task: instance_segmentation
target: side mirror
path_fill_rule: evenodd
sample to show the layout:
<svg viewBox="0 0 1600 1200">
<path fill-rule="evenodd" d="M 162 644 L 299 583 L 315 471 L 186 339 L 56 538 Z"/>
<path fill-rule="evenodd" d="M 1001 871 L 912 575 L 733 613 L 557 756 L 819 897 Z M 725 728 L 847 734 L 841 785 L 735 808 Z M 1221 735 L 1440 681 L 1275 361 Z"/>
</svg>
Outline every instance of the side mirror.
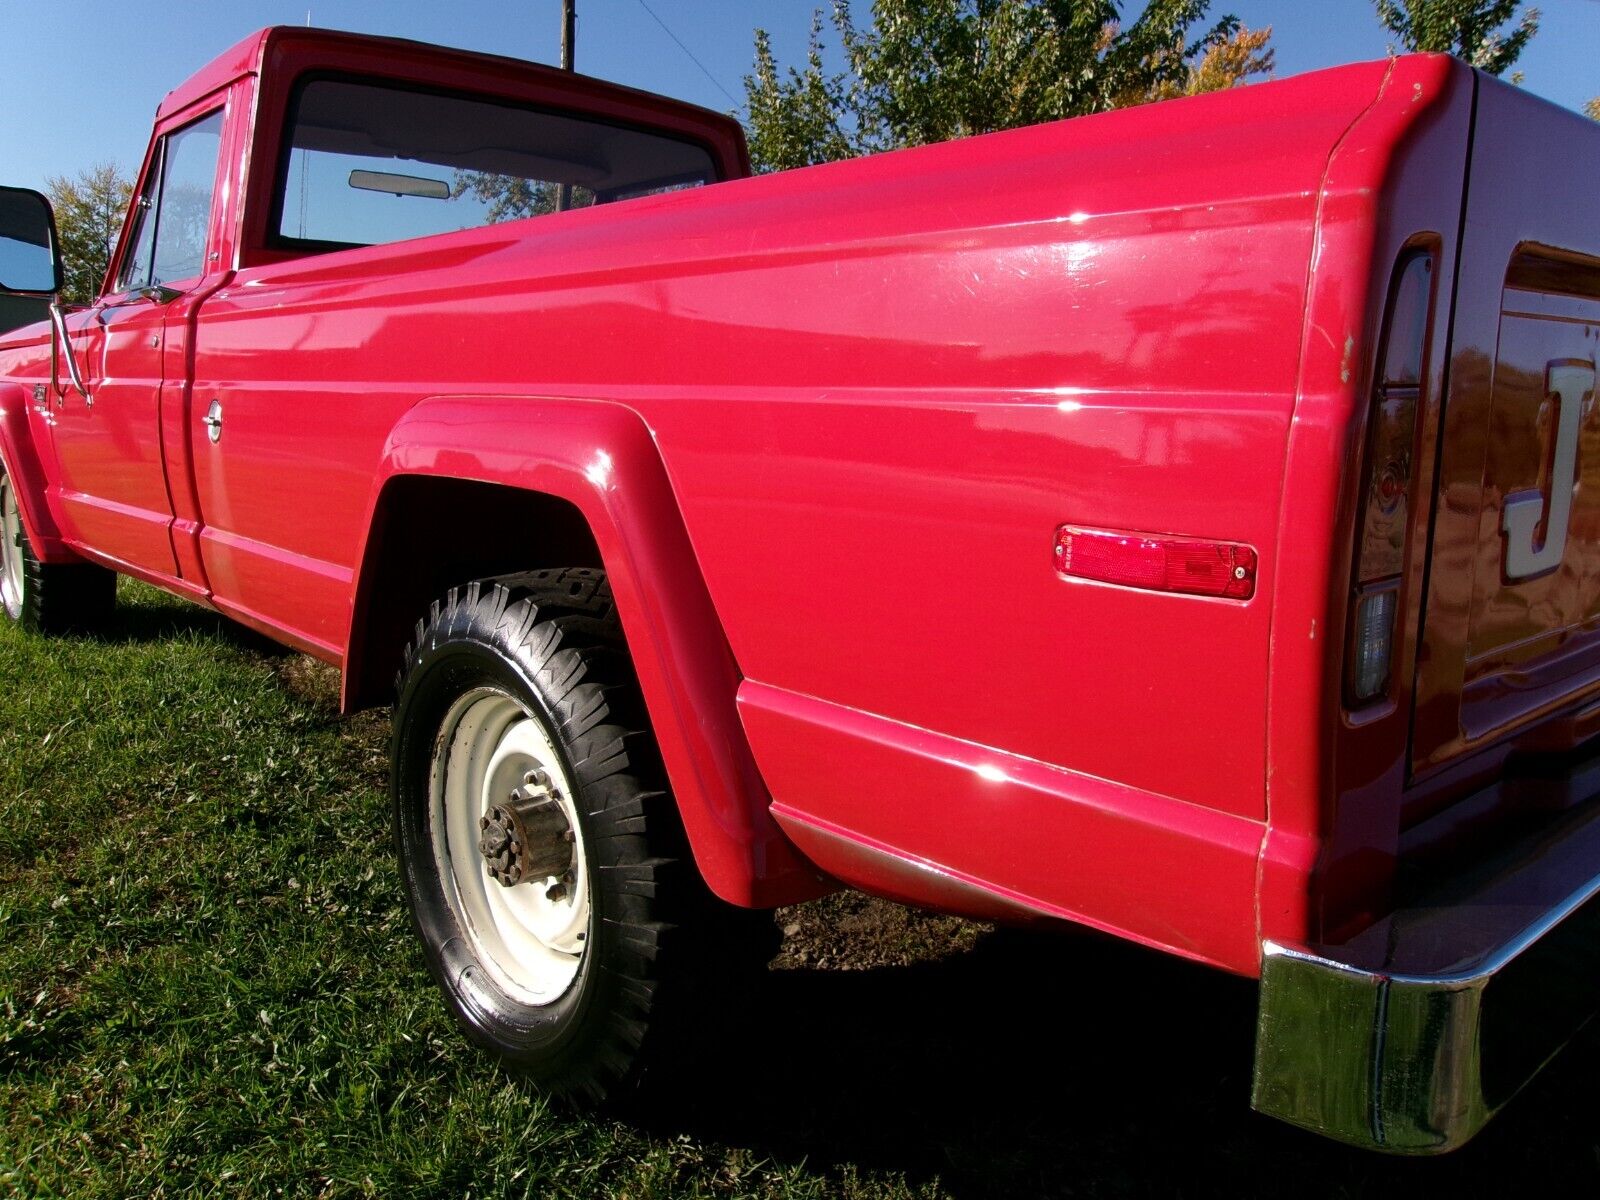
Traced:
<svg viewBox="0 0 1600 1200">
<path fill-rule="evenodd" d="M 0 292 L 25 295 L 50 296 L 59 291 L 62 283 L 61 258 L 53 214 L 48 201 L 36 191 L 11 187 L 0 187 Z"/>
<path fill-rule="evenodd" d="M 56 298 L 62 284 L 62 261 L 52 209 L 47 199 L 37 191 L 0 185 L 0 293 L 47 298 L 52 331 L 52 393 L 60 390 L 56 379 L 58 346 L 63 347 L 71 381 L 87 402 L 92 403 L 67 334 L 63 308 Z"/>
</svg>

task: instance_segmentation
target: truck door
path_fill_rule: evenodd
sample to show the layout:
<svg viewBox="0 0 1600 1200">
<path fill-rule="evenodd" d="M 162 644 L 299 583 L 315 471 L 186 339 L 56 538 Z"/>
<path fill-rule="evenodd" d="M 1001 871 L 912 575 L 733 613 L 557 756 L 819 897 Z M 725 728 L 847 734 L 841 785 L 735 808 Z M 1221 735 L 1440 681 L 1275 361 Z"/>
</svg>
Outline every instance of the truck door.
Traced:
<svg viewBox="0 0 1600 1200">
<path fill-rule="evenodd" d="M 1589 122 L 1510 87 L 1484 80 L 1480 86 L 1461 260 L 1429 575 L 1417 669 L 1412 755 L 1413 776 L 1428 775 L 1471 753 L 1538 726 L 1540 739 L 1563 732 L 1574 745 L 1600 726 L 1571 711 L 1586 695 L 1600 692 L 1600 415 L 1596 411 L 1596 369 L 1600 338 L 1600 225 L 1595 221 L 1594 182 L 1600 175 L 1600 132 Z"/>
<path fill-rule="evenodd" d="M 182 359 L 170 364 L 165 354 L 169 324 L 183 321 L 190 306 L 182 301 L 205 277 L 223 119 L 220 106 L 160 137 L 149 160 L 129 235 L 109 291 L 93 309 L 72 319 L 72 337 L 89 392 L 88 398 L 68 389 L 58 408 L 53 434 L 61 473 L 61 506 L 69 537 L 134 568 L 164 576 L 177 574 L 169 530 L 173 515 L 162 451 L 160 408 L 165 376 L 177 372 L 171 383 L 180 390 L 184 384 Z"/>
</svg>

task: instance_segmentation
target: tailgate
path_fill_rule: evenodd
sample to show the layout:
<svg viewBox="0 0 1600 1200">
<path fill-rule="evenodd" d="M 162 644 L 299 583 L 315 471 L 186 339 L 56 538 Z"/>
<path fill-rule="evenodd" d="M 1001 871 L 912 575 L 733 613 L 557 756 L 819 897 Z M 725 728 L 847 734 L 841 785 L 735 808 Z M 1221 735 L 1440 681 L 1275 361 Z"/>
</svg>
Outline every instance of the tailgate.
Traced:
<svg viewBox="0 0 1600 1200">
<path fill-rule="evenodd" d="M 1600 730 L 1600 709 L 1582 711 L 1600 685 L 1600 420 L 1595 411 L 1596 350 L 1600 347 L 1600 225 L 1595 220 L 1595 191 L 1600 182 L 1600 125 L 1486 78 L 1479 89 L 1431 547 L 1416 682 L 1412 748 L 1412 775 L 1421 777 L 1520 731 L 1541 750 L 1566 750 Z"/>
</svg>

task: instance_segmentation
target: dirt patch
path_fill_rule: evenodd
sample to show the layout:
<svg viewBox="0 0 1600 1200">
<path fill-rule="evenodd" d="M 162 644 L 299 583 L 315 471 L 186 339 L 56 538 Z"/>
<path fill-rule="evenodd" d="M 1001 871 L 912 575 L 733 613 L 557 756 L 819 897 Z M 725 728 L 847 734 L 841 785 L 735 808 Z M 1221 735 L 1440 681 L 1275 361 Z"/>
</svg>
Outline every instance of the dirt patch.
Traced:
<svg viewBox="0 0 1600 1200">
<path fill-rule="evenodd" d="M 340 696 L 340 674 L 338 668 L 302 654 L 292 654 L 277 660 L 272 664 L 281 683 L 289 693 L 299 699 L 323 709 L 337 710 Z"/>
<path fill-rule="evenodd" d="M 936 962 L 967 953 L 991 925 L 911 909 L 892 902 L 847 891 L 805 904 L 781 908 L 775 915 L 784 940 L 772 968 L 845 971 Z"/>
</svg>

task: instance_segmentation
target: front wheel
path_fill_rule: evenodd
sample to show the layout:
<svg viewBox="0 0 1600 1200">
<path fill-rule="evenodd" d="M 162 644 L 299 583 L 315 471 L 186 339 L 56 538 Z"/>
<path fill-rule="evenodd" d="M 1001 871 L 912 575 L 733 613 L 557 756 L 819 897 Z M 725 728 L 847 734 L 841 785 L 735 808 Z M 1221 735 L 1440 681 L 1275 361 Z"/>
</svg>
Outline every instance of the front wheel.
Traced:
<svg viewBox="0 0 1600 1200">
<path fill-rule="evenodd" d="M 47 634 L 94 631 L 108 622 L 115 604 L 116 573 L 90 563 L 46 564 L 35 557 L 21 518 L 17 495 L 11 477 L 0 466 L 0 604 L 8 618 L 30 631 Z"/>
<path fill-rule="evenodd" d="M 395 716 L 391 787 L 403 883 L 431 972 L 469 1036 L 521 1071 L 568 1097 L 595 1102 L 637 1079 L 667 1013 L 680 1010 L 726 948 L 706 941 L 719 909 L 689 859 L 686 841 L 656 754 L 604 575 L 592 569 L 517 575 L 470 585 L 435 605 L 406 655 Z"/>
</svg>

